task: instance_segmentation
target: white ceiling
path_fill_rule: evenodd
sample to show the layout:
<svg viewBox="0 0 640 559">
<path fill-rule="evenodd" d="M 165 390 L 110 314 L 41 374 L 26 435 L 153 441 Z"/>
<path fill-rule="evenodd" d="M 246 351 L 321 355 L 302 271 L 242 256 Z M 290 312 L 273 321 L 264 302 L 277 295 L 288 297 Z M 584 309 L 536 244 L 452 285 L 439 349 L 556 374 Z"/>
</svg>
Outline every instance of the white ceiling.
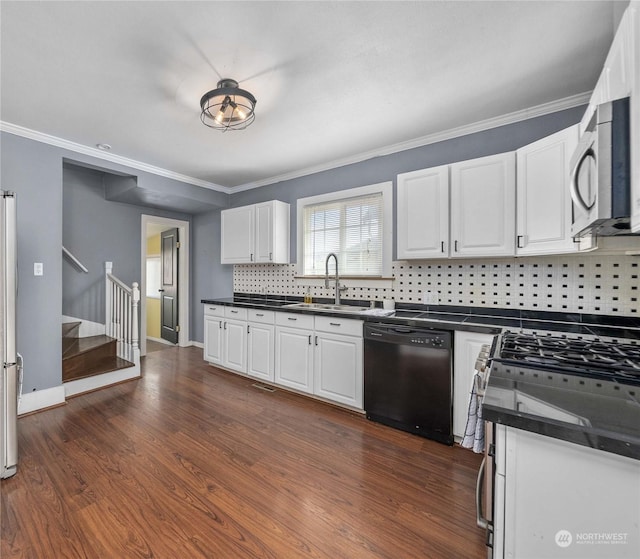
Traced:
<svg viewBox="0 0 640 559">
<path fill-rule="evenodd" d="M 626 1 L 537 1 L 252 2 L 39 2 L 1 1 L 1 88 L 0 119 L 4 126 L 23 127 L 93 148 L 98 143 L 110 143 L 113 154 L 196 179 L 195 183 L 211 187 L 250 187 L 398 149 L 437 133 L 588 92 L 593 89 Z M 199 98 L 222 78 L 233 78 L 258 98 L 255 124 L 243 131 L 222 133 L 205 127 L 199 120 Z"/>
</svg>

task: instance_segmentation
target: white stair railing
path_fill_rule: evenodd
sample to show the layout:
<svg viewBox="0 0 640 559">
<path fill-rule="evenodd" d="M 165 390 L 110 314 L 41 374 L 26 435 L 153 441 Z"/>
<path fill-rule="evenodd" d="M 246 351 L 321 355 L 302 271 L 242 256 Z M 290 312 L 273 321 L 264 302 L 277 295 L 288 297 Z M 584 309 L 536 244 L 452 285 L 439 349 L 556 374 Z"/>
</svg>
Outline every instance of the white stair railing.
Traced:
<svg viewBox="0 0 640 559">
<path fill-rule="evenodd" d="M 130 288 L 112 274 L 113 267 L 111 262 L 105 262 L 105 283 L 106 287 L 105 300 L 105 335 L 115 338 L 117 342 L 117 355 L 138 365 L 140 360 L 138 313 L 140 294 L 138 283 L 134 282 Z"/>
</svg>

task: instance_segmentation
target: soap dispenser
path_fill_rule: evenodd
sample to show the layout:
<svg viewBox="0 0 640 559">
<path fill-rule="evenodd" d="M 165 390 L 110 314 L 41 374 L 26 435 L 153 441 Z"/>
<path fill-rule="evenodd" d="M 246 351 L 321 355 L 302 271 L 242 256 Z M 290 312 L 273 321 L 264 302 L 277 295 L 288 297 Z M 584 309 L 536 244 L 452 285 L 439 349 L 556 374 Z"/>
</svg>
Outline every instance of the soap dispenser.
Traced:
<svg viewBox="0 0 640 559">
<path fill-rule="evenodd" d="M 307 289 L 306 293 L 304 297 L 304 303 L 308 304 L 312 303 L 312 297 L 310 291 L 310 287 L 307 287 Z"/>
</svg>

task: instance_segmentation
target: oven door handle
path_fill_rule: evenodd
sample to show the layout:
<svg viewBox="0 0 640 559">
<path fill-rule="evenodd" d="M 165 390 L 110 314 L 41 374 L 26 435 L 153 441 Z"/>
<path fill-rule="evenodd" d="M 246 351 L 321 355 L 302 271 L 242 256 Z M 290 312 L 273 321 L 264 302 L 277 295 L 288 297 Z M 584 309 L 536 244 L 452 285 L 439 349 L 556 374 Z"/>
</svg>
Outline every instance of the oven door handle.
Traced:
<svg viewBox="0 0 640 559">
<path fill-rule="evenodd" d="M 580 207 L 583 211 L 588 212 L 591 210 L 594 204 L 588 205 L 584 200 L 579 190 L 578 183 L 578 177 L 582 166 L 589 156 L 595 160 L 595 154 L 592 148 L 588 148 L 582 155 L 573 170 L 570 180 L 570 194 L 573 201 L 576 206 Z"/>
<path fill-rule="evenodd" d="M 485 454 L 478 472 L 476 484 L 476 521 L 478 527 L 486 530 L 489 526 L 489 522 L 482 514 L 482 488 L 484 484 L 486 460 L 487 460 L 487 456 Z"/>
</svg>

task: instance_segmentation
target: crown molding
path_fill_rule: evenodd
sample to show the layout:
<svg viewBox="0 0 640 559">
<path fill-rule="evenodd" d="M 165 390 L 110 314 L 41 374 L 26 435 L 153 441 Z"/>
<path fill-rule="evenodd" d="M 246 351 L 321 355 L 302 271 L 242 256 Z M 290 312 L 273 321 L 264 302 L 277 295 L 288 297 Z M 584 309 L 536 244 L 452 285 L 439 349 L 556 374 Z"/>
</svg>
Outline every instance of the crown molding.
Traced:
<svg viewBox="0 0 640 559">
<path fill-rule="evenodd" d="M 385 146 L 328 162 L 253 182 L 232 187 L 225 186 L 184 175 L 135 160 L 113 154 L 7 122 L 0 121 L 0 130 L 9 133 L 86 155 L 189 184 L 228 194 L 236 193 L 293 179 L 364 161 L 370 159 L 416 148 L 475 133 L 587 104 L 591 96 L 591 91 L 579 94 L 470 124 L 431 134 L 407 141 Z"/>
<path fill-rule="evenodd" d="M 230 188 L 175 172 L 101 150 L 27 128 L 0 120 L 0 131 L 8 133 L 51 145 L 71 151 L 132 168 L 137 170 L 146 172 L 200 187 L 228 194 L 232 192 Z"/>
<path fill-rule="evenodd" d="M 307 168 L 230 188 L 232 193 L 244 191 L 329 170 L 374 158 L 420 147 L 471 134 L 572 108 L 589 103 L 592 91 L 589 91 L 529 108 L 470 124 L 431 134 L 407 141 L 385 146 L 343 158 Z"/>
</svg>

